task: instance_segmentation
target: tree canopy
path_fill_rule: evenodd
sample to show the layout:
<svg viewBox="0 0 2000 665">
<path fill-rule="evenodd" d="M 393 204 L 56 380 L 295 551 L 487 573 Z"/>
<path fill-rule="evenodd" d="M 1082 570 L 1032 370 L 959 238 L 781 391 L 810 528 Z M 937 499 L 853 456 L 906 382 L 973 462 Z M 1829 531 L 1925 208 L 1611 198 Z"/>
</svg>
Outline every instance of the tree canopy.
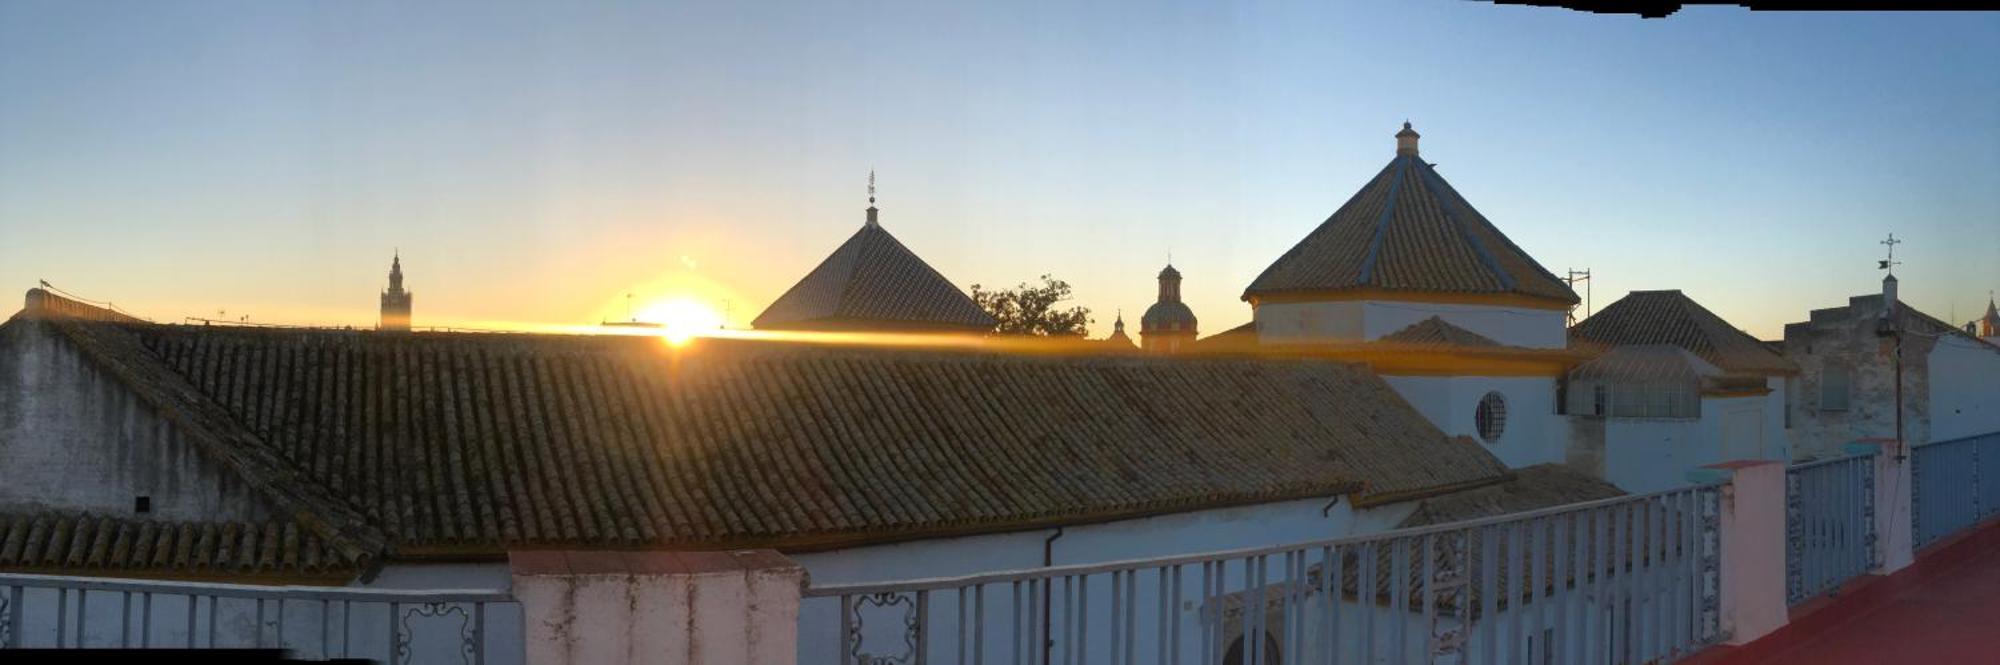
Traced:
<svg viewBox="0 0 2000 665">
<path fill-rule="evenodd" d="M 971 285 L 972 299 L 999 322 L 993 332 L 999 335 L 1050 336 L 1085 336 L 1091 323 L 1090 310 L 1085 307 L 1058 308 L 1060 304 L 1070 299 L 1071 288 L 1068 283 L 1046 274 L 1041 276 L 1041 286 L 1031 286 L 1025 282 L 1012 289 L 987 290 L 978 284 Z"/>
</svg>

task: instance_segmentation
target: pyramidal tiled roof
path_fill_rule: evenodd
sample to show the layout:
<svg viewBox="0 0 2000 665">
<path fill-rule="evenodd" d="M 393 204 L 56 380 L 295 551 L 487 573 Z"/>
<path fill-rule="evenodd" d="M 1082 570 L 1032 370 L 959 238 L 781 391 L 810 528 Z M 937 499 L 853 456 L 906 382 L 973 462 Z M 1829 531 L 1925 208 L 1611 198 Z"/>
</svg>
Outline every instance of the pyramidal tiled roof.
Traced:
<svg viewBox="0 0 2000 665">
<path fill-rule="evenodd" d="M 1572 290 L 1499 231 L 1416 153 L 1414 131 L 1394 159 L 1331 216 L 1267 268 L 1245 289 L 1244 300 L 1279 295 L 1304 295 L 1358 289 L 1466 294 L 1512 294 L 1574 305 L 1579 300 Z"/>
<path fill-rule="evenodd" d="M 1377 341 L 1422 346 L 1457 347 L 1499 347 L 1504 346 L 1496 341 L 1447 322 L 1436 316 L 1432 316 L 1381 338 Z"/>
<path fill-rule="evenodd" d="M 878 329 L 928 331 L 980 332 L 990 331 L 997 322 L 957 287 L 877 224 L 871 207 L 869 222 L 752 321 L 757 329 Z"/>
<path fill-rule="evenodd" d="M 1798 368 L 1755 338 L 1731 325 L 1678 290 L 1634 291 L 1571 328 L 1569 335 L 1572 342 L 1608 347 L 1647 344 L 1670 344 L 1686 350 L 1727 372 L 1768 374 L 1795 372 Z"/>
</svg>

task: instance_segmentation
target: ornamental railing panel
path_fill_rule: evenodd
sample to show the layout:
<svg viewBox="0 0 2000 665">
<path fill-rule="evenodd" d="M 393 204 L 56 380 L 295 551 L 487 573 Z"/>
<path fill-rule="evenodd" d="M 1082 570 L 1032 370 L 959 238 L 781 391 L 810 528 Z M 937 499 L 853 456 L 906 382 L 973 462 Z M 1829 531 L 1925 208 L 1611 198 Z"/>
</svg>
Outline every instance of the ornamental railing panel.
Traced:
<svg viewBox="0 0 2000 665">
<path fill-rule="evenodd" d="M 1787 601 L 1793 605 L 1838 589 L 1841 584 L 1878 566 L 1875 527 L 1875 459 L 1863 454 L 1790 466 L 1786 471 Z"/>
<path fill-rule="evenodd" d="M 1915 545 L 1922 547 L 1966 528 L 2000 511 L 2000 431 L 1976 436 L 1932 443 L 1912 448 L 1912 528 Z"/>
<path fill-rule="evenodd" d="M 0 648 L 279 648 L 305 659 L 355 658 L 393 665 L 516 665 L 524 661 L 521 607 L 508 592 L 476 590 L 370 590 L 336 587 L 274 586 L 149 581 L 38 575 L 0 574 Z"/>
<path fill-rule="evenodd" d="M 1719 624 L 1719 484 L 1665 491 L 1478 520 L 1306 543 L 1200 554 L 882 583 L 817 585 L 807 589 L 799 633 L 801 665 L 1141 663 L 1274 665 L 1284 663 L 1637 663 L 1673 661 L 1725 638 Z"/>
</svg>

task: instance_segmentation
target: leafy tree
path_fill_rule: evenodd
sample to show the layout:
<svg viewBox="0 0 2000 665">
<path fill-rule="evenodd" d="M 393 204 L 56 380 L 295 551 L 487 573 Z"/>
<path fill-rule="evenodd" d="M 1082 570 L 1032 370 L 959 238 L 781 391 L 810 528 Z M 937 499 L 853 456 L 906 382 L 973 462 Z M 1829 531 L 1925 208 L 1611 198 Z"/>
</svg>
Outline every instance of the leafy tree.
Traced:
<svg viewBox="0 0 2000 665">
<path fill-rule="evenodd" d="M 999 322 L 993 333 L 1003 335 L 1046 336 L 1085 336 L 1092 321 L 1088 307 L 1058 309 L 1058 305 L 1070 299 L 1071 288 L 1068 283 L 1046 274 L 1041 276 L 1041 286 L 1031 286 L 1025 282 L 1012 289 L 987 290 L 978 284 L 971 285 L 972 299 Z"/>
</svg>

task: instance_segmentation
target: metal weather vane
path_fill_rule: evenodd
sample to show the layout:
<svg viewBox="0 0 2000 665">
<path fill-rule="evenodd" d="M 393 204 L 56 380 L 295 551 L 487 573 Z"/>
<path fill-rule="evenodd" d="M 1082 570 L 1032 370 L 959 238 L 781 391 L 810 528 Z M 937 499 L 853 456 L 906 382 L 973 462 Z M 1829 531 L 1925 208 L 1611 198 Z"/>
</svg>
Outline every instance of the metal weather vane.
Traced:
<svg viewBox="0 0 2000 665">
<path fill-rule="evenodd" d="M 1887 239 L 1878 243 L 1887 246 L 1887 257 L 1883 260 L 1878 261 L 1878 269 L 1889 271 L 1893 276 L 1893 267 L 1901 263 L 1894 260 L 1894 246 L 1903 242 L 1895 238 L 1894 234 L 1890 233 Z"/>
</svg>

